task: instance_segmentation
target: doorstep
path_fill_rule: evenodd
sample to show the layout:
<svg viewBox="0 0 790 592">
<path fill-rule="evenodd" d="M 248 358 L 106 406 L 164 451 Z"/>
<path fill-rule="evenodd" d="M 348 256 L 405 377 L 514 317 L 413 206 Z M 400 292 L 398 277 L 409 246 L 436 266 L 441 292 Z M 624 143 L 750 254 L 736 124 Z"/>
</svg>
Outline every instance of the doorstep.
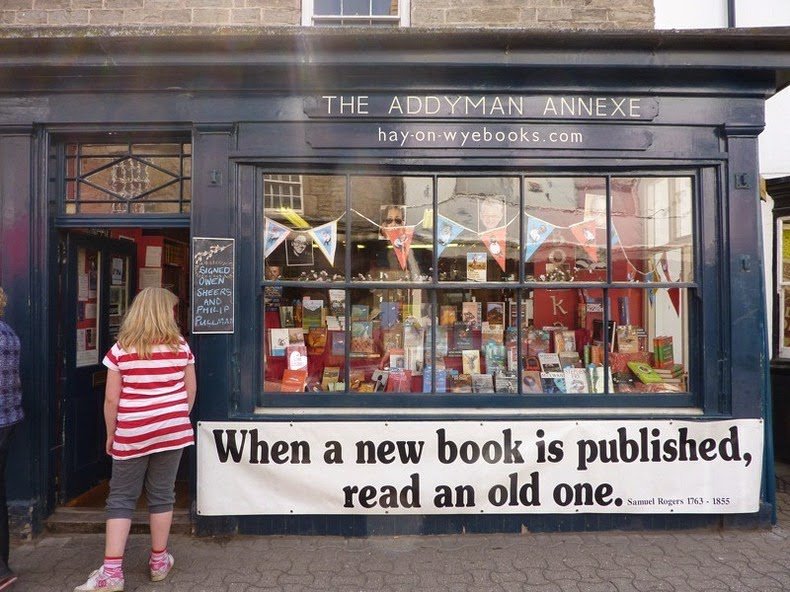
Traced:
<svg viewBox="0 0 790 592">
<path fill-rule="evenodd" d="M 58 507 L 53 514 L 45 520 L 45 527 L 48 532 L 56 534 L 79 534 L 104 533 L 106 517 L 104 509 L 88 508 Z M 175 508 L 171 532 L 175 534 L 192 534 L 192 525 L 188 510 Z M 134 511 L 131 530 L 131 534 L 144 534 L 149 532 L 147 511 Z"/>
</svg>

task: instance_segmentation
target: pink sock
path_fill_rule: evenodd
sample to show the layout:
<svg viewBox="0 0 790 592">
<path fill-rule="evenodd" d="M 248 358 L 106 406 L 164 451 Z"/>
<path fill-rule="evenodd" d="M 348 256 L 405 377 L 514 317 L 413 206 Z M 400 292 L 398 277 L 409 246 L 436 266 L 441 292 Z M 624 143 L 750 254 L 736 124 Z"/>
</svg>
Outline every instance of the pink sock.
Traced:
<svg viewBox="0 0 790 592">
<path fill-rule="evenodd" d="M 123 557 L 105 557 L 103 564 L 103 570 L 106 575 L 113 578 L 118 578 L 122 579 L 123 577 L 122 565 Z"/>
<path fill-rule="evenodd" d="M 166 561 L 167 555 L 167 548 L 162 549 L 164 550 L 158 551 L 152 549 L 149 560 L 149 564 L 153 565 L 162 563 Z"/>
</svg>

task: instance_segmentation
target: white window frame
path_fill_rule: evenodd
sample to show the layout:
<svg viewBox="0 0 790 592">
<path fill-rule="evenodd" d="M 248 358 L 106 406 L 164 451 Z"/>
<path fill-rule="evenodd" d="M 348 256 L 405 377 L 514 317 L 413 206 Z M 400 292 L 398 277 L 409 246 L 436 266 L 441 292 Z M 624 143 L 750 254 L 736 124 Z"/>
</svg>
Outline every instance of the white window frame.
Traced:
<svg viewBox="0 0 790 592">
<path fill-rule="evenodd" d="M 369 15 L 362 15 L 357 17 L 351 16 L 342 16 L 343 20 L 348 21 L 360 20 L 361 21 L 377 20 L 381 25 L 391 21 L 394 26 L 406 27 L 410 26 L 410 0 L 398 0 L 398 16 L 384 16 L 372 17 Z M 302 0 L 302 26 L 321 26 L 321 17 L 316 18 L 314 14 L 314 0 Z M 342 17 L 338 14 L 337 16 L 325 17 L 324 18 L 335 20 Z"/>
<path fill-rule="evenodd" d="M 265 212 L 272 212 L 279 211 L 281 207 L 285 207 L 299 214 L 304 214 L 304 208 L 303 179 L 302 175 L 274 174 L 277 177 L 298 177 L 298 180 L 288 180 L 281 178 L 273 179 L 269 181 L 264 180 L 264 208 Z M 284 188 L 290 188 L 289 193 L 266 193 L 266 183 Z M 280 199 L 280 207 L 272 204 L 273 208 L 267 203 L 270 197 L 273 203 L 275 197 Z M 299 199 L 299 207 L 295 207 L 294 198 Z"/>
</svg>

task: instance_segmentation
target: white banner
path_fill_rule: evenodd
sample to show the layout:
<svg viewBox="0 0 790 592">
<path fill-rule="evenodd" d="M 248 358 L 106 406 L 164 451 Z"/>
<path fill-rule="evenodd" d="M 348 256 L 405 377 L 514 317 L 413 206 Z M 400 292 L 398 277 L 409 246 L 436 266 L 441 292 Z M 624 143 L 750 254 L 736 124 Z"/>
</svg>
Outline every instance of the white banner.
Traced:
<svg viewBox="0 0 790 592">
<path fill-rule="evenodd" d="M 197 509 L 200 515 L 317 514 L 624 513 L 746 513 L 758 511 L 763 449 L 763 423 L 759 419 L 722 421 L 629 420 L 525 421 L 199 422 L 198 435 Z"/>
</svg>

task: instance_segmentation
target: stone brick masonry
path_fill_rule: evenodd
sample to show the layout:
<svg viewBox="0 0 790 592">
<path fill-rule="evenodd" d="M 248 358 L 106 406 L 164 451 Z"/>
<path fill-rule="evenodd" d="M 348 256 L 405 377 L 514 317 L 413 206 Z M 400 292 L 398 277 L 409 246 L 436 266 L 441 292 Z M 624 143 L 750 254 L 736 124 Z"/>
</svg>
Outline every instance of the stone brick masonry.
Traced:
<svg viewBox="0 0 790 592">
<path fill-rule="evenodd" d="M 121 26 L 132 25 L 224 25 L 292 26 L 301 24 L 301 0 L 1 0 L 0 5 L 0 25 L 49 25 L 61 27 L 73 25 Z M 411 25 L 417 27 L 504 27 L 596 29 L 652 29 L 654 21 L 653 0 L 411 0 Z"/>
</svg>

